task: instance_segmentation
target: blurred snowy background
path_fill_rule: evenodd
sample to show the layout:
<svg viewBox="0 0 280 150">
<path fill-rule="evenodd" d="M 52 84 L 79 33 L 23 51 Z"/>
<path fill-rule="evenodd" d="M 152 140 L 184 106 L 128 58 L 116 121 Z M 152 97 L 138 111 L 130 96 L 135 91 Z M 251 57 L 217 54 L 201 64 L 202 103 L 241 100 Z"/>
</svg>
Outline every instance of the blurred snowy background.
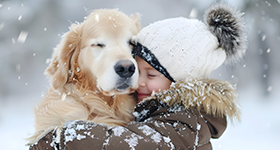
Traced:
<svg viewBox="0 0 280 150">
<path fill-rule="evenodd" d="M 143 27 L 152 22 L 170 17 L 188 16 L 196 17 L 201 20 L 205 9 L 215 1 L 211 0 L 101 0 L 74 0 L 72 1 L 64 0 L 0 0 L 0 144 L 0 150 L 21 150 L 27 149 L 25 138 L 34 132 L 33 127 L 34 116 L 33 113 L 33 107 L 42 100 L 49 85 L 48 80 L 43 73 L 48 64 L 47 63 L 52 54 L 53 48 L 59 43 L 61 35 L 69 30 L 68 27 L 75 21 L 82 22 L 85 16 L 89 14 L 90 10 L 101 8 L 117 8 L 127 14 L 139 12 L 142 16 L 141 22 Z M 227 2 L 245 12 L 245 20 L 248 27 L 249 46 L 246 60 L 238 64 L 233 68 L 223 66 L 213 72 L 212 77 L 231 81 L 237 84 L 239 94 L 240 104 L 243 114 L 241 123 L 233 125 L 229 124 L 228 128 L 222 137 L 217 140 L 213 140 L 213 146 L 215 150 L 261 150 L 266 149 L 275 150 L 279 150 L 280 132 L 280 43 L 280 0 L 229 0 Z"/>
</svg>

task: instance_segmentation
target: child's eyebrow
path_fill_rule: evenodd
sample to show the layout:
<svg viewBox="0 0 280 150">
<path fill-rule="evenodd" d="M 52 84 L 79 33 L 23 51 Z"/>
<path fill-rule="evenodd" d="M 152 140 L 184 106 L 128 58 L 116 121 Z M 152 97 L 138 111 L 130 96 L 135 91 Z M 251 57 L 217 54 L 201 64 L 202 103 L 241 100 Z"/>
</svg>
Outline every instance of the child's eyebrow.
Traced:
<svg viewBox="0 0 280 150">
<path fill-rule="evenodd" d="M 152 70 L 156 71 L 153 67 L 149 66 L 150 67 L 145 67 L 144 69 L 148 70 Z"/>
</svg>

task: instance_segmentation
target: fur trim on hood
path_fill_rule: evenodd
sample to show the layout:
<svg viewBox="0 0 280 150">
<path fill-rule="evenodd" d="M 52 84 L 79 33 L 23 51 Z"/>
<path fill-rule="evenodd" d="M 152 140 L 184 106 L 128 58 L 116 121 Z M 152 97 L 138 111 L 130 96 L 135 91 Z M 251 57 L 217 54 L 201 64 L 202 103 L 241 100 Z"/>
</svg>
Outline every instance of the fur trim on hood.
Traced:
<svg viewBox="0 0 280 150">
<path fill-rule="evenodd" d="M 146 99 L 157 99 L 164 103 L 170 105 L 168 106 L 173 106 L 177 104 L 181 104 L 185 106 L 186 109 L 192 109 L 196 108 L 199 112 L 202 106 L 206 113 L 214 115 L 216 117 L 222 117 L 226 116 L 232 121 L 236 120 L 240 121 L 241 112 L 237 104 L 237 94 L 235 86 L 228 82 L 216 79 L 202 79 L 200 80 L 192 80 L 187 82 L 185 81 L 177 81 L 176 83 L 172 83 L 169 89 L 163 91 L 157 92 L 152 94 L 152 96 Z"/>
</svg>

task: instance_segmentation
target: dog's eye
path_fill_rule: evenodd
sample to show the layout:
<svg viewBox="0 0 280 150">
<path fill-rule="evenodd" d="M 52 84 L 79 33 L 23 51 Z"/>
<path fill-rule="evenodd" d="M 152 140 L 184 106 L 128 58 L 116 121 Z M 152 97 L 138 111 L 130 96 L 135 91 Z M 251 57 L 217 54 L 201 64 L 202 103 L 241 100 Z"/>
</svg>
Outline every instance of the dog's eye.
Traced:
<svg viewBox="0 0 280 150">
<path fill-rule="evenodd" d="M 103 44 L 97 43 L 99 44 L 91 44 L 91 47 L 95 47 L 96 46 L 102 48 L 106 46 Z"/>
<path fill-rule="evenodd" d="M 97 46 L 102 48 L 106 46 L 103 44 L 97 44 Z"/>
</svg>

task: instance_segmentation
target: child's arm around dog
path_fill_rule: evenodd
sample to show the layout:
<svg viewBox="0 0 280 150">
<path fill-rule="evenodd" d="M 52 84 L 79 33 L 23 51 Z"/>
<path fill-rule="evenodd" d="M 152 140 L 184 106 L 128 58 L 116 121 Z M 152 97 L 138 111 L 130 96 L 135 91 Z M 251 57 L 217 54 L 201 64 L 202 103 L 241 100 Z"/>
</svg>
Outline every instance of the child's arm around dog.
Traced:
<svg viewBox="0 0 280 150">
<path fill-rule="evenodd" d="M 134 113 L 136 117 L 136 121 L 131 122 L 125 127 L 117 126 L 119 127 L 109 128 L 105 125 L 90 122 L 76 121 L 70 121 L 65 124 L 58 138 L 55 131 L 50 132 L 35 145 L 29 149 L 31 149 L 91 149 L 171 149 L 200 149 L 211 148 L 210 138 L 219 138 L 226 128 L 227 123 L 226 121 L 226 117 L 215 117 L 209 113 L 208 115 L 202 107 L 199 112 L 196 108 L 192 109 L 187 109 L 182 105 L 175 104 L 172 106 L 157 99 L 153 99 L 144 101 L 137 105 Z"/>
<path fill-rule="evenodd" d="M 158 149 L 162 150 L 169 149 L 196 149 L 198 150 L 211 149 L 210 138 L 219 138 L 225 130 L 227 125 L 227 116 L 233 119 L 239 116 L 239 111 L 235 104 L 236 92 L 234 88 L 230 83 L 219 80 L 210 79 L 212 80 L 203 80 L 187 82 L 179 82 L 171 85 L 170 89 L 156 93 L 147 100 L 140 102 L 135 108 L 135 120 L 124 127 L 118 126 L 119 127 L 110 128 L 106 125 L 89 122 L 79 121 L 70 121 L 66 123 L 58 137 L 55 131 L 49 133 L 30 149 L 80 149 L 105 149 L 109 150 L 118 149 Z M 169 97 L 177 97 L 174 99 L 169 99 Z M 187 101 L 195 99 L 197 101 Z M 201 91 L 205 91 L 204 95 Z"/>
</svg>

